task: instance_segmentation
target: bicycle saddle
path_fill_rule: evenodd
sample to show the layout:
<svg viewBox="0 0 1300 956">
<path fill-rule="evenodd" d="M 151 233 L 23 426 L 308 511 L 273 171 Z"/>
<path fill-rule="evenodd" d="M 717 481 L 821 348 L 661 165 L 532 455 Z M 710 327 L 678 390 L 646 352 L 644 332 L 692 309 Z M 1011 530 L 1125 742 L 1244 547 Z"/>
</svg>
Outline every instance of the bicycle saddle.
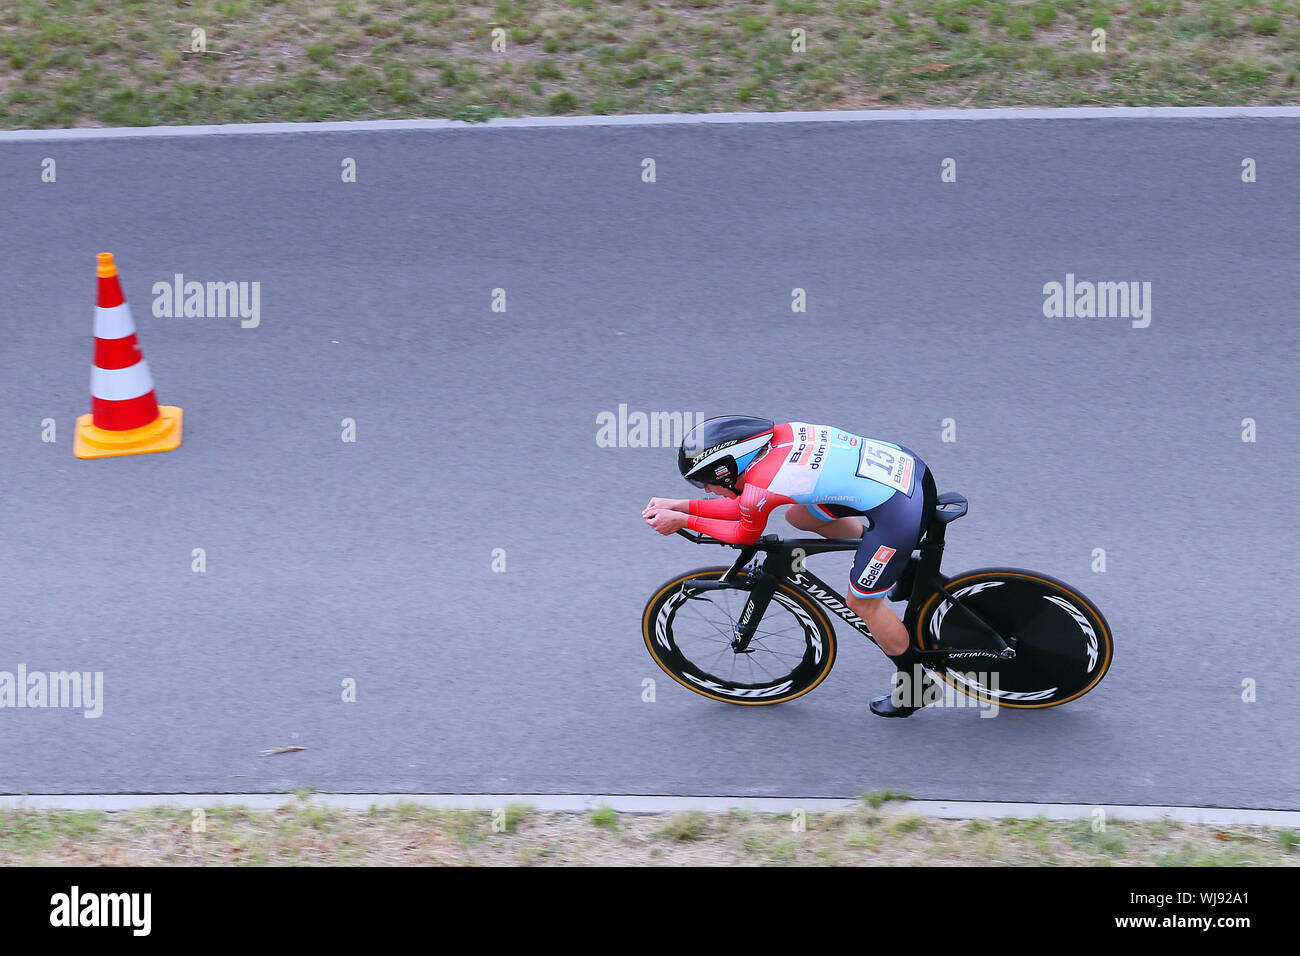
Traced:
<svg viewBox="0 0 1300 956">
<path fill-rule="evenodd" d="M 936 522 L 943 524 L 949 523 L 966 514 L 968 509 L 968 500 L 959 493 L 950 492 L 938 495 L 936 501 L 933 512 L 933 517 Z"/>
</svg>

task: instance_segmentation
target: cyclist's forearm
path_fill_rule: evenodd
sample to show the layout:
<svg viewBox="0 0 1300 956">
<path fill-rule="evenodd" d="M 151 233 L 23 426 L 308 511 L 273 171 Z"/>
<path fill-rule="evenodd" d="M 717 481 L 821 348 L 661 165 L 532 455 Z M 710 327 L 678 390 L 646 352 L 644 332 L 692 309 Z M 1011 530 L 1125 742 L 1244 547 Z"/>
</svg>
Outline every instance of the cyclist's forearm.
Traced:
<svg viewBox="0 0 1300 956">
<path fill-rule="evenodd" d="M 755 543 L 761 535 L 761 529 L 756 529 L 741 521 L 718 519 L 693 515 L 687 519 L 687 529 L 699 532 L 728 543 L 745 545 Z"/>
<path fill-rule="evenodd" d="M 733 521 L 740 520 L 741 514 L 738 499 L 729 499 L 717 498 L 713 499 L 691 499 L 684 502 L 688 507 L 684 509 L 679 509 L 691 515 Z"/>
</svg>

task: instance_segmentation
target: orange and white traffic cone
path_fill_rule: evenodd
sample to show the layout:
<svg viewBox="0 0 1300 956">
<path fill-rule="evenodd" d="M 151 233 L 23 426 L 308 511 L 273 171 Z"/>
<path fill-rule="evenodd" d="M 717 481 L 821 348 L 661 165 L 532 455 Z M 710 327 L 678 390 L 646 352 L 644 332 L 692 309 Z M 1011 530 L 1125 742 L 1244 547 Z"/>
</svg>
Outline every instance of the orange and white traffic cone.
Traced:
<svg viewBox="0 0 1300 956">
<path fill-rule="evenodd" d="M 92 413 L 78 417 L 73 452 L 79 458 L 96 458 L 166 451 L 179 447 L 182 435 L 182 408 L 158 405 L 150 372 L 136 339 L 134 322 L 120 286 L 112 253 L 99 253 L 98 258 L 98 298 L 94 325 L 95 353 L 91 379 Z"/>
</svg>

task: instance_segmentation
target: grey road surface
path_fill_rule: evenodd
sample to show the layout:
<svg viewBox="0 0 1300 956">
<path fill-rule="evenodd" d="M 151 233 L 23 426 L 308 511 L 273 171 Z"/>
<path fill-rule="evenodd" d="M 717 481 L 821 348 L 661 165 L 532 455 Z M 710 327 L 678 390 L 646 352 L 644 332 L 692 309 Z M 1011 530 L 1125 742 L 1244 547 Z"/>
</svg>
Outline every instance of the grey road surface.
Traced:
<svg viewBox="0 0 1300 956">
<path fill-rule="evenodd" d="M 356 131 L 247 136 L 0 141 L 5 340 L 0 352 L 0 670 L 103 672 L 102 716 L 64 708 L 0 708 L 0 790 L 6 793 L 356 791 L 846 796 L 884 787 L 923 798 L 1300 808 L 1296 563 L 1300 121 L 1292 118 L 866 122 Z M 1075 582 L 1107 613 L 1118 648 L 1110 675 L 1092 695 L 1059 709 L 982 718 L 970 709 L 928 710 L 905 722 L 873 718 L 866 700 L 886 690 L 891 666 L 874 647 L 845 630 L 837 668 L 814 693 L 779 708 L 730 707 L 689 693 L 657 670 L 641 642 L 638 617 L 651 590 L 678 570 L 719 562 L 722 551 L 652 534 L 639 516 L 650 495 L 687 496 L 670 447 L 600 447 L 597 417 L 627 412 L 742 413 L 831 424 L 912 446 L 972 507 L 950 530 L 946 569 L 1012 564 Z M 71 453 L 75 417 L 87 410 L 96 252 L 114 251 L 161 401 L 185 408 L 184 446 L 167 454 L 81 462 Z M 261 319 L 155 317 L 153 286 L 184 280 L 259 282 Z M 1044 316 L 1044 285 L 1074 280 L 1150 283 L 1151 320 Z M 843 588 L 849 557 L 834 554 L 810 566 Z"/>
</svg>

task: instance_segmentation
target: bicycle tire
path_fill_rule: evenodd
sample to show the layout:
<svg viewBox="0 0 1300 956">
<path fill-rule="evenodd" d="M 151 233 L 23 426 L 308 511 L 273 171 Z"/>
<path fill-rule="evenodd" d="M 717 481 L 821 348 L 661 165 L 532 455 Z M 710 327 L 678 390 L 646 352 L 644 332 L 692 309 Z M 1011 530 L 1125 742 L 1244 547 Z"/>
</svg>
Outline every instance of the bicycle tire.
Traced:
<svg viewBox="0 0 1300 956">
<path fill-rule="evenodd" d="M 765 706 L 789 701 L 810 692 L 824 680 L 834 665 L 837 649 L 833 625 L 823 610 L 806 595 L 786 582 L 781 582 L 760 626 L 769 625 L 769 617 L 783 609 L 794 617 L 803 633 L 805 649 L 799 664 L 788 674 L 767 682 L 737 681 L 724 678 L 714 673 L 681 649 L 674 633 L 676 614 L 688 601 L 681 594 L 682 585 L 693 579 L 719 579 L 728 569 L 724 567 L 705 567 L 679 574 L 656 589 L 643 611 L 642 632 L 647 649 L 660 668 L 677 682 L 693 692 L 714 700 L 748 706 Z M 707 595 L 733 595 L 738 602 L 736 613 L 743 607 L 749 591 L 737 588 L 703 592 Z M 723 618 L 718 618 L 716 644 L 726 636 L 721 630 Z M 763 650 L 764 636 L 757 636 L 751 646 Z M 726 617 L 733 626 L 735 615 L 728 613 Z M 718 650 L 718 656 L 725 661 L 725 652 Z"/>
<path fill-rule="evenodd" d="M 1113 638 L 1108 624 L 1098 608 L 1078 590 L 1045 574 L 1014 568 L 984 568 L 962 573 L 945 581 L 947 589 L 996 627 L 1017 634 L 1016 658 L 1008 661 L 981 660 L 977 666 L 998 675 L 996 692 L 977 680 L 952 676 L 953 663 L 931 671 L 956 690 L 980 702 L 1016 709 L 1044 709 L 1073 701 L 1095 688 L 1108 672 L 1113 656 Z M 988 648 L 991 641 L 959 612 L 949 613 L 952 604 L 937 592 L 927 599 L 914 621 L 914 639 L 923 650 L 959 647 Z"/>
</svg>

